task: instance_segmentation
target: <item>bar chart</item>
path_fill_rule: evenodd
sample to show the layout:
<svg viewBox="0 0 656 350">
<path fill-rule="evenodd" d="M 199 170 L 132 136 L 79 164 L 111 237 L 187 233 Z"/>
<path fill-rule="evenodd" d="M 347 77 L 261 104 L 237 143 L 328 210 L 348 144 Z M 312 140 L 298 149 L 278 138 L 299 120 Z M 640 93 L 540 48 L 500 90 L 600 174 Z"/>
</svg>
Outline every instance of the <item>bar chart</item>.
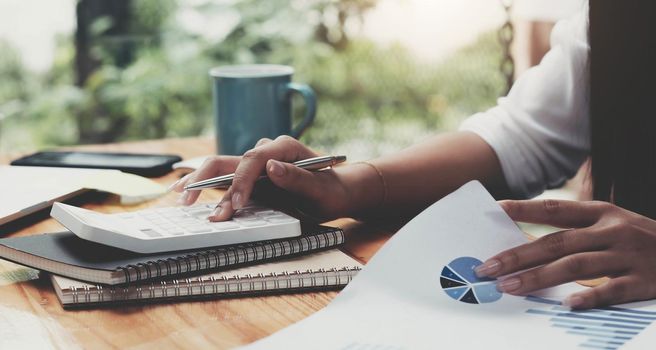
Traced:
<svg viewBox="0 0 656 350">
<path fill-rule="evenodd" d="M 582 348 L 615 350 L 620 348 L 656 320 L 656 312 L 613 307 L 584 310 L 575 310 L 562 306 L 560 302 L 528 295 L 527 300 L 545 305 L 546 306 L 527 309 L 526 313 L 538 316 L 548 317 L 552 327 L 560 328 L 567 333 L 580 336 L 585 339 L 578 347 Z"/>
</svg>

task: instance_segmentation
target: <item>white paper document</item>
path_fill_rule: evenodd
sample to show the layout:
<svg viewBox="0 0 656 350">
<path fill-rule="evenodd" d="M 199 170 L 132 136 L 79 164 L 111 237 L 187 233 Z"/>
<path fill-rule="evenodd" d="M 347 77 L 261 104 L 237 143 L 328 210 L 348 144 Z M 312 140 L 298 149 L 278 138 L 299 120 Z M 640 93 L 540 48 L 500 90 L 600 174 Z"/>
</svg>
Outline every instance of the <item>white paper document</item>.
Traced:
<svg viewBox="0 0 656 350">
<path fill-rule="evenodd" d="M 521 297 L 498 293 L 495 280 L 476 278 L 472 269 L 486 259 L 506 249 L 526 242 L 525 236 L 478 182 L 471 182 L 431 206 L 395 234 L 354 279 L 327 307 L 304 320 L 250 345 L 244 349 L 332 349 L 355 350 L 447 349 L 617 349 L 643 348 L 645 344 L 654 344 L 656 302 L 630 303 L 617 308 L 598 309 L 582 312 L 574 312 L 558 304 L 566 296 L 585 287 L 572 283 L 547 290 L 530 297 Z"/>
<path fill-rule="evenodd" d="M 121 204 L 133 204 L 159 197 L 166 193 L 166 189 L 161 185 L 149 179 L 117 170 L 18 166 L 0 166 L 0 225 L 50 206 L 53 202 L 64 200 L 88 190 L 97 190 L 116 194 L 120 196 Z"/>
</svg>

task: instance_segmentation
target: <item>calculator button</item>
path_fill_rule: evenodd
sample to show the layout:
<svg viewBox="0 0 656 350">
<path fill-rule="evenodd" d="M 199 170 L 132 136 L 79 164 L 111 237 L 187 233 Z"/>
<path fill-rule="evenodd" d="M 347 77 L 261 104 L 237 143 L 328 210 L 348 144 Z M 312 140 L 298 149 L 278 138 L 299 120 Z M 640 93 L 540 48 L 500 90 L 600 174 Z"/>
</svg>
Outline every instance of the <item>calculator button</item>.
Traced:
<svg viewBox="0 0 656 350">
<path fill-rule="evenodd" d="M 233 220 L 245 219 L 252 218 L 253 216 L 253 214 L 242 211 L 237 211 L 233 216 Z"/>
<path fill-rule="evenodd" d="M 277 216 L 284 215 L 279 212 L 269 211 L 271 212 L 262 212 L 255 214 L 258 216 L 256 217 L 265 218 Z"/>
<path fill-rule="evenodd" d="M 153 227 L 153 225 L 147 222 L 141 221 L 136 221 L 132 223 L 133 225 L 133 226 L 137 227 L 137 229 L 142 231 L 145 230 L 152 229 Z"/>
<path fill-rule="evenodd" d="M 243 217 L 241 218 L 234 218 L 233 221 L 240 223 L 244 222 L 253 221 L 261 221 L 261 219 L 257 217 Z"/>
<path fill-rule="evenodd" d="M 193 233 L 202 233 L 214 231 L 211 228 L 207 226 L 199 226 L 197 227 L 191 227 L 187 228 L 187 231 Z"/>
<path fill-rule="evenodd" d="M 191 212 L 196 210 L 203 209 L 203 206 L 199 206 L 198 205 L 194 206 L 184 207 L 180 208 L 181 211 L 186 212 Z"/>
<path fill-rule="evenodd" d="M 267 219 L 274 218 L 286 218 L 290 217 L 281 213 L 274 213 L 276 214 L 268 215 L 266 217 Z"/>
<path fill-rule="evenodd" d="M 252 211 L 254 212 L 254 213 L 262 215 L 267 215 L 271 214 L 276 213 L 276 211 L 268 209 L 256 209 Z"/>
<path fill-rule="evenodd" d="M 185 213 L 187 212 L 177 212 L 173 213 L 170 213 L 166 214 L 167 219 L 168 218 L 181 217 L 188 217 L 190 216 Z"/>
<path fill-rule="evenodd" d="M 286 223 L 293 222 L 297 219 L 291 217 L 285 216 L 278 216 L 274 217 L 270 217 L 266 219 L 268 222 L 273 223 Z"/>
<path fill-rule="evenodd" d="M 140 231 L 150 237 L 154 238 L 158 237 L 162 237 L 162 235 L 158 232 L 152 229 L 142 229 Z"/>
<path fill-rule="evenodd" d="M 247 227 L 251 227 L 258 226 L 266 225 L 267 223 L 266 221 L 258 220 L 242 220 L 244 221 L 239 221 L 240 225 Z"/>
<path fill-rule="evenodd" d="M 199 210 L 191 212 L 189 212 L 190 215 L 201 218 L 201 217 L 204 218 L 208 216 L 212 213 L 212 210 L 206 209 L 202 209 L 204 210 Z"/>
<path fill-rule="evenodd" d="M 186 218 L 187 219 L 174 220 L 172 221 L 176 224 L 182 226 L 196 225 L 200 222 L 196 219 Z"/>
<path fill-rule="evenodd" d="M 178 226 L 170 223 L 168 223 L 164 224 L 158 225 L 159 228 L 166 230 L 175 229 L 173 228 L 178 228 Z"/>
<path fill-rule="evenodd" d="M 235 229 L 240 227 L 240 225 L 230 222 L 210 222 L 209 225 L 212 229 L 217 230 L 222 230 Z"/>
</svg>

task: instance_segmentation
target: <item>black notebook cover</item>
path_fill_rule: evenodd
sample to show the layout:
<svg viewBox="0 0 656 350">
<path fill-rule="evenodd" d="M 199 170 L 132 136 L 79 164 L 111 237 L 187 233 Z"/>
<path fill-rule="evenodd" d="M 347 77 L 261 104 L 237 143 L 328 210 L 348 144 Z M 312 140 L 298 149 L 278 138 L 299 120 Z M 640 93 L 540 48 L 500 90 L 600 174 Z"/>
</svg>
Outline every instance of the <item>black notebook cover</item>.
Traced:
<svg viewBox="0 0 656 350">
<path fill-rule="evenodd" d="M 0 257 L 24 265 L 66 276 L 98 283 L 113 284 L 127 283 L 135 281 L 237 265 L 299 254 L 340 245 L 344 242 L 343 232 L 337 228 L 314 225 L 302 225 L 302 235 L 297 237 L 235 245 L 155 254 L 140 254 L 84 240 L 69 232 L 61 232 L 21 237 L 0 239 Z"/>
</svg>

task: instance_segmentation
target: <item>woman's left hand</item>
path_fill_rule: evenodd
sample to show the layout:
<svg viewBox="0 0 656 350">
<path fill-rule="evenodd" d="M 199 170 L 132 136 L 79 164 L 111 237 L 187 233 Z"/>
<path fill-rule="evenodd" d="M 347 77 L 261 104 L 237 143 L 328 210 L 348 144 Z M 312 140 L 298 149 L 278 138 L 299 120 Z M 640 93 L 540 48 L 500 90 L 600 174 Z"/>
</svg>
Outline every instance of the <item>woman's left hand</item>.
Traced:
<svg viewBox="0 0 656 350">
<path fill-rule="evenodd" d="M 503 201 L 499 203 L 514 221 L 551 225 L 568 229 L 550 234 L 534 241 L 502 252 L 476 268 L 477 275 L 495 278 L 517 273 L 513 276 L 499 279 L 498 290 L 515 295 L 525 295 L 534 291 L 572 281 L 590 279 L 606 276 L 610 279 L 603 284 L 569 296 L 563 303 L 575 309 L 583 309 L 656 298 L 656 221 L 605 202 L 585 202 L 551 200 Z"/>
</svg>

